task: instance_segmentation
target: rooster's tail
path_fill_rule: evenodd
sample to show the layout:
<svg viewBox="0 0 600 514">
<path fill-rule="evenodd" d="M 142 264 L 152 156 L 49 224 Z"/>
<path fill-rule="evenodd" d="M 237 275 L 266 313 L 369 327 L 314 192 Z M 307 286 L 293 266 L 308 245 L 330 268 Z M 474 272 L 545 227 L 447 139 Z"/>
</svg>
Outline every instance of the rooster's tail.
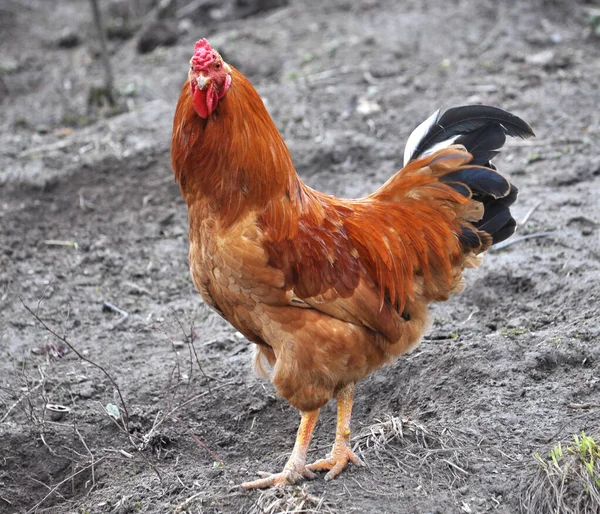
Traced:
<svg viewBox="0 0 600 514">
<path fill-rule="evenodd" d="M 407 142 L 404 155 L 405 166 L 412 161 L 426 157 L 454 145 L 460 145 L 472 156 L 469 162 L 455 170 L 438 177 L 440 181 L 446 183 L 464 196 L 481 203 L 484 207 L 481 219 L 462 225 L 462 232 L 459 236 L 465 250 L 480 253 L 491 245 L 506 239 L 515 232 L 516 223 L 510 212 L 510 206 L 516 201 L 518 189 L 496 171 L 491 159 L 498 154 L 508 136 L 527 138 L 535 136 L 532 129 L 527 123 L 518 117 L 498 108 L 479 105 L 451 108 L 441 115 L 439 110 L 431 116 L 414 130 Z"/>
</svg>

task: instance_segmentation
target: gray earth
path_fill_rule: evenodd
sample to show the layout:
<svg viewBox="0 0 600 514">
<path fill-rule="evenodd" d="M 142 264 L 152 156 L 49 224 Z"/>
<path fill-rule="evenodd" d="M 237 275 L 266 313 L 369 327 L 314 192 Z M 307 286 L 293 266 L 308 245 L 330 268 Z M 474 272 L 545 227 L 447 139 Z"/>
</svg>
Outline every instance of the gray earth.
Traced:
<svg viewBox="0 0 600 514">
<path fill-rule="evenodd" d="M 600 42 L 590 6 L 575 1 L 387 0 L 276 2 L 176 2 L 161 15 L 149 2 L 102 1 L 120 108 L 98 105 L 89 89 L 102 84 L 102 67 L 87 0 L 2 0 L 0 12 L 0 512 L 130 513 L 139 512 L 200 512 L 511 513 L 528 510 L 527 491 L 554 444 L 582 433 L 597 434 L 600 422 L 600 158 Z M 170 170 L 169 149 L 173 112 L 196 38 L 204 37 L 254 82 L 290 148 L 301 177 L 314 188 L 348 198 L 371 193 L 401 166 L 403 145 L 412 129 L 436 109 L 471 103 L 493 104 L 513 112 L 531 123 L 538 137 L 530 141 L 509 141 L 495 163 L 521 190 L 514 212 L 520 225 L 511 245 L 488 254 L 481 268 L 469 273 L 466 292 L 432 308 L 436 319 L 431 332 L 416 350 L 358 385 L 352 424 L 356 449 L 367 466 L 348 468 L 339 479 L 326 483 L 323 478 L 281 491 L 242 491 L 236 484 L 255 477 L 257 470 L 279 471 L 292 448 L 299 415 L 251 372 L 252 346 L 199 299 L 188 274 L 186 209 Z M 334 439 L 335 403 L 324 408 L 308 458 L 322 458 Z M 140 55 L 139 40 L 157 22 L 167 43 Z"/>
</svg>

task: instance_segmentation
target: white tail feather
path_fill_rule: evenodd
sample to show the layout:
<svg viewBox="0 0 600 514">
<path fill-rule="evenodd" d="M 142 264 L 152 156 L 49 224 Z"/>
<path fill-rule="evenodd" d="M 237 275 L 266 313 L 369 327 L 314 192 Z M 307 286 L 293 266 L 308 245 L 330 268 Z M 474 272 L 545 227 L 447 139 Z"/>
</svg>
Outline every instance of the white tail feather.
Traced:
<svg viewBox="0 0 600 514">
<path fill-rule="evenodd" d="M 419 155 L 415 155 L 414 158 L 420 157 L 425 157 L 431 155 L 437 151 L 450 146 L 462 135 L 458 134 L 444 141 L 438 143 L 429 148 L 424 151 L 422 151 Z"/>
<path fill-rule="evenodd" d="M 412 131 L 408 139 L 405 147 L 404 158 L 404 166 L 406 166 L 411 159 L 416 156 L 412 155 L 422 141 L 424 137 L 437 122 L 439 118 L 440 111 L 439 109 Z"/>
</svg>

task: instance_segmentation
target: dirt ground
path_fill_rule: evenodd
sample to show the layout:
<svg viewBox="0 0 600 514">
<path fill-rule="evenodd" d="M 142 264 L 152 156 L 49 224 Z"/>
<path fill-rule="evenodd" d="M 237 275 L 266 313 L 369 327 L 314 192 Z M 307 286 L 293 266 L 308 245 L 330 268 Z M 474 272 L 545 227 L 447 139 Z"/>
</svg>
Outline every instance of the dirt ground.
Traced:
<svg viewBox="0 0 600 514">
<path fill-rule="evenodd" d="M 146 2 L 103 2 L 121 114 L 88 103 L 90 87 L 102 84 L 102 70 L 87 0 L 0 0 L 0 512 L 86 513 L 185 512 L 512 513 L 529 511 L 530 486 L 555 443 L 600 430 L 600 92 L 600 43 L 586 5 L 570 1 L 390 0 L 267 2 L 194 2 L 201 8 L 186 13 L 187 0 L 178 2 L 162 28 L 177 36 L 177 43 L 139 55 L 137 25 L 146 25 L 155 13 Z M 489 254 L 481 268 L 469 273 L 466 292 L 434 307 L 434 328 L 417 350 L 358 385 L 353 420 L 354 444 L 367 466 L 350 468 L 329 484 L 322 479 L 277 492 L 242 491 L 236 484 L 255 477 L 257 470 L 278 471 L 291 450 L 299 417 L 267 384 L 251 374 L 251 344 L 201 302 L 188 274 L 186 208 L 173 181 L 169 153 L 172 116 L 196 38 L 205 37 L 254 82 L 289 145 L 301 177 L 311 186 L 347 198 L 370 193 L 401 166 L 403 146 L 410 131 L 437 108 L 477 102 L 503 107 L 531 122 L 538 139 L 508 142 L 496 165 L 521 189 L 515 217 L 522 222 L 515 237 L 536 235 Z M 335 403 L 324 408 L 308 458 L 322 457 L 334 439 Z M 600 512 L 600 504 L 588 503 L 588 512 Z M 60 339 L 66 337 L 80 357 Z"/>
</svg>

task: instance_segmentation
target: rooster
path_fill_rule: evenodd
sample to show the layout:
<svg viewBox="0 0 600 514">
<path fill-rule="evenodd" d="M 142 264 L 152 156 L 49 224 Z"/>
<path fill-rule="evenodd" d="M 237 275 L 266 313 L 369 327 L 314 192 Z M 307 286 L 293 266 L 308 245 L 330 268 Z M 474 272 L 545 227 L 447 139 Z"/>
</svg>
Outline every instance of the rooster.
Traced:
<svg viewBox="0 0 600 514">
<path fill-rule="evenodd" d="M 196 43 L 187 80 L 183 85 L 175 113 L 172 140 L 172 166 L 188 209 L 191 278 L 205 301 L 256 346 L 255 369 L 272 382 L 278 394 L 300 411 L 301 419 L 293 452 L 282 471 L 241 485 L 245 488 L 262 488 L 314 478 L 317 471 L 327 471 L 326 480 L 337 477 L 349 462 L 361 464 L 350 445 L 350 424 L 354 386 L 361 379 L 415 347 L 429 327 L 428 303 L 445 300 L 464 289 L 463 270 L 479 266 L 484 252 L 513 233 L 516 225 L 509 209 L 517 197 L 517 190 L 490 162 L 509 136 L 533 137 L 532 128 L 521 119 L 498 108 L 475 105 L 435 113 L 415 129 L 407 141 L 403 167 L 372 195 L 356 200 L 340 199 L 311 189 L 298 178 L 289 151 L 256 90 L 244 75 L 226 63 L 204 38 Z M 307 452 L 320 409 L 334 397 L 337 401 L 337 425 L 334 445 L 327 457 L 307 465 Z"/>
</svg>

